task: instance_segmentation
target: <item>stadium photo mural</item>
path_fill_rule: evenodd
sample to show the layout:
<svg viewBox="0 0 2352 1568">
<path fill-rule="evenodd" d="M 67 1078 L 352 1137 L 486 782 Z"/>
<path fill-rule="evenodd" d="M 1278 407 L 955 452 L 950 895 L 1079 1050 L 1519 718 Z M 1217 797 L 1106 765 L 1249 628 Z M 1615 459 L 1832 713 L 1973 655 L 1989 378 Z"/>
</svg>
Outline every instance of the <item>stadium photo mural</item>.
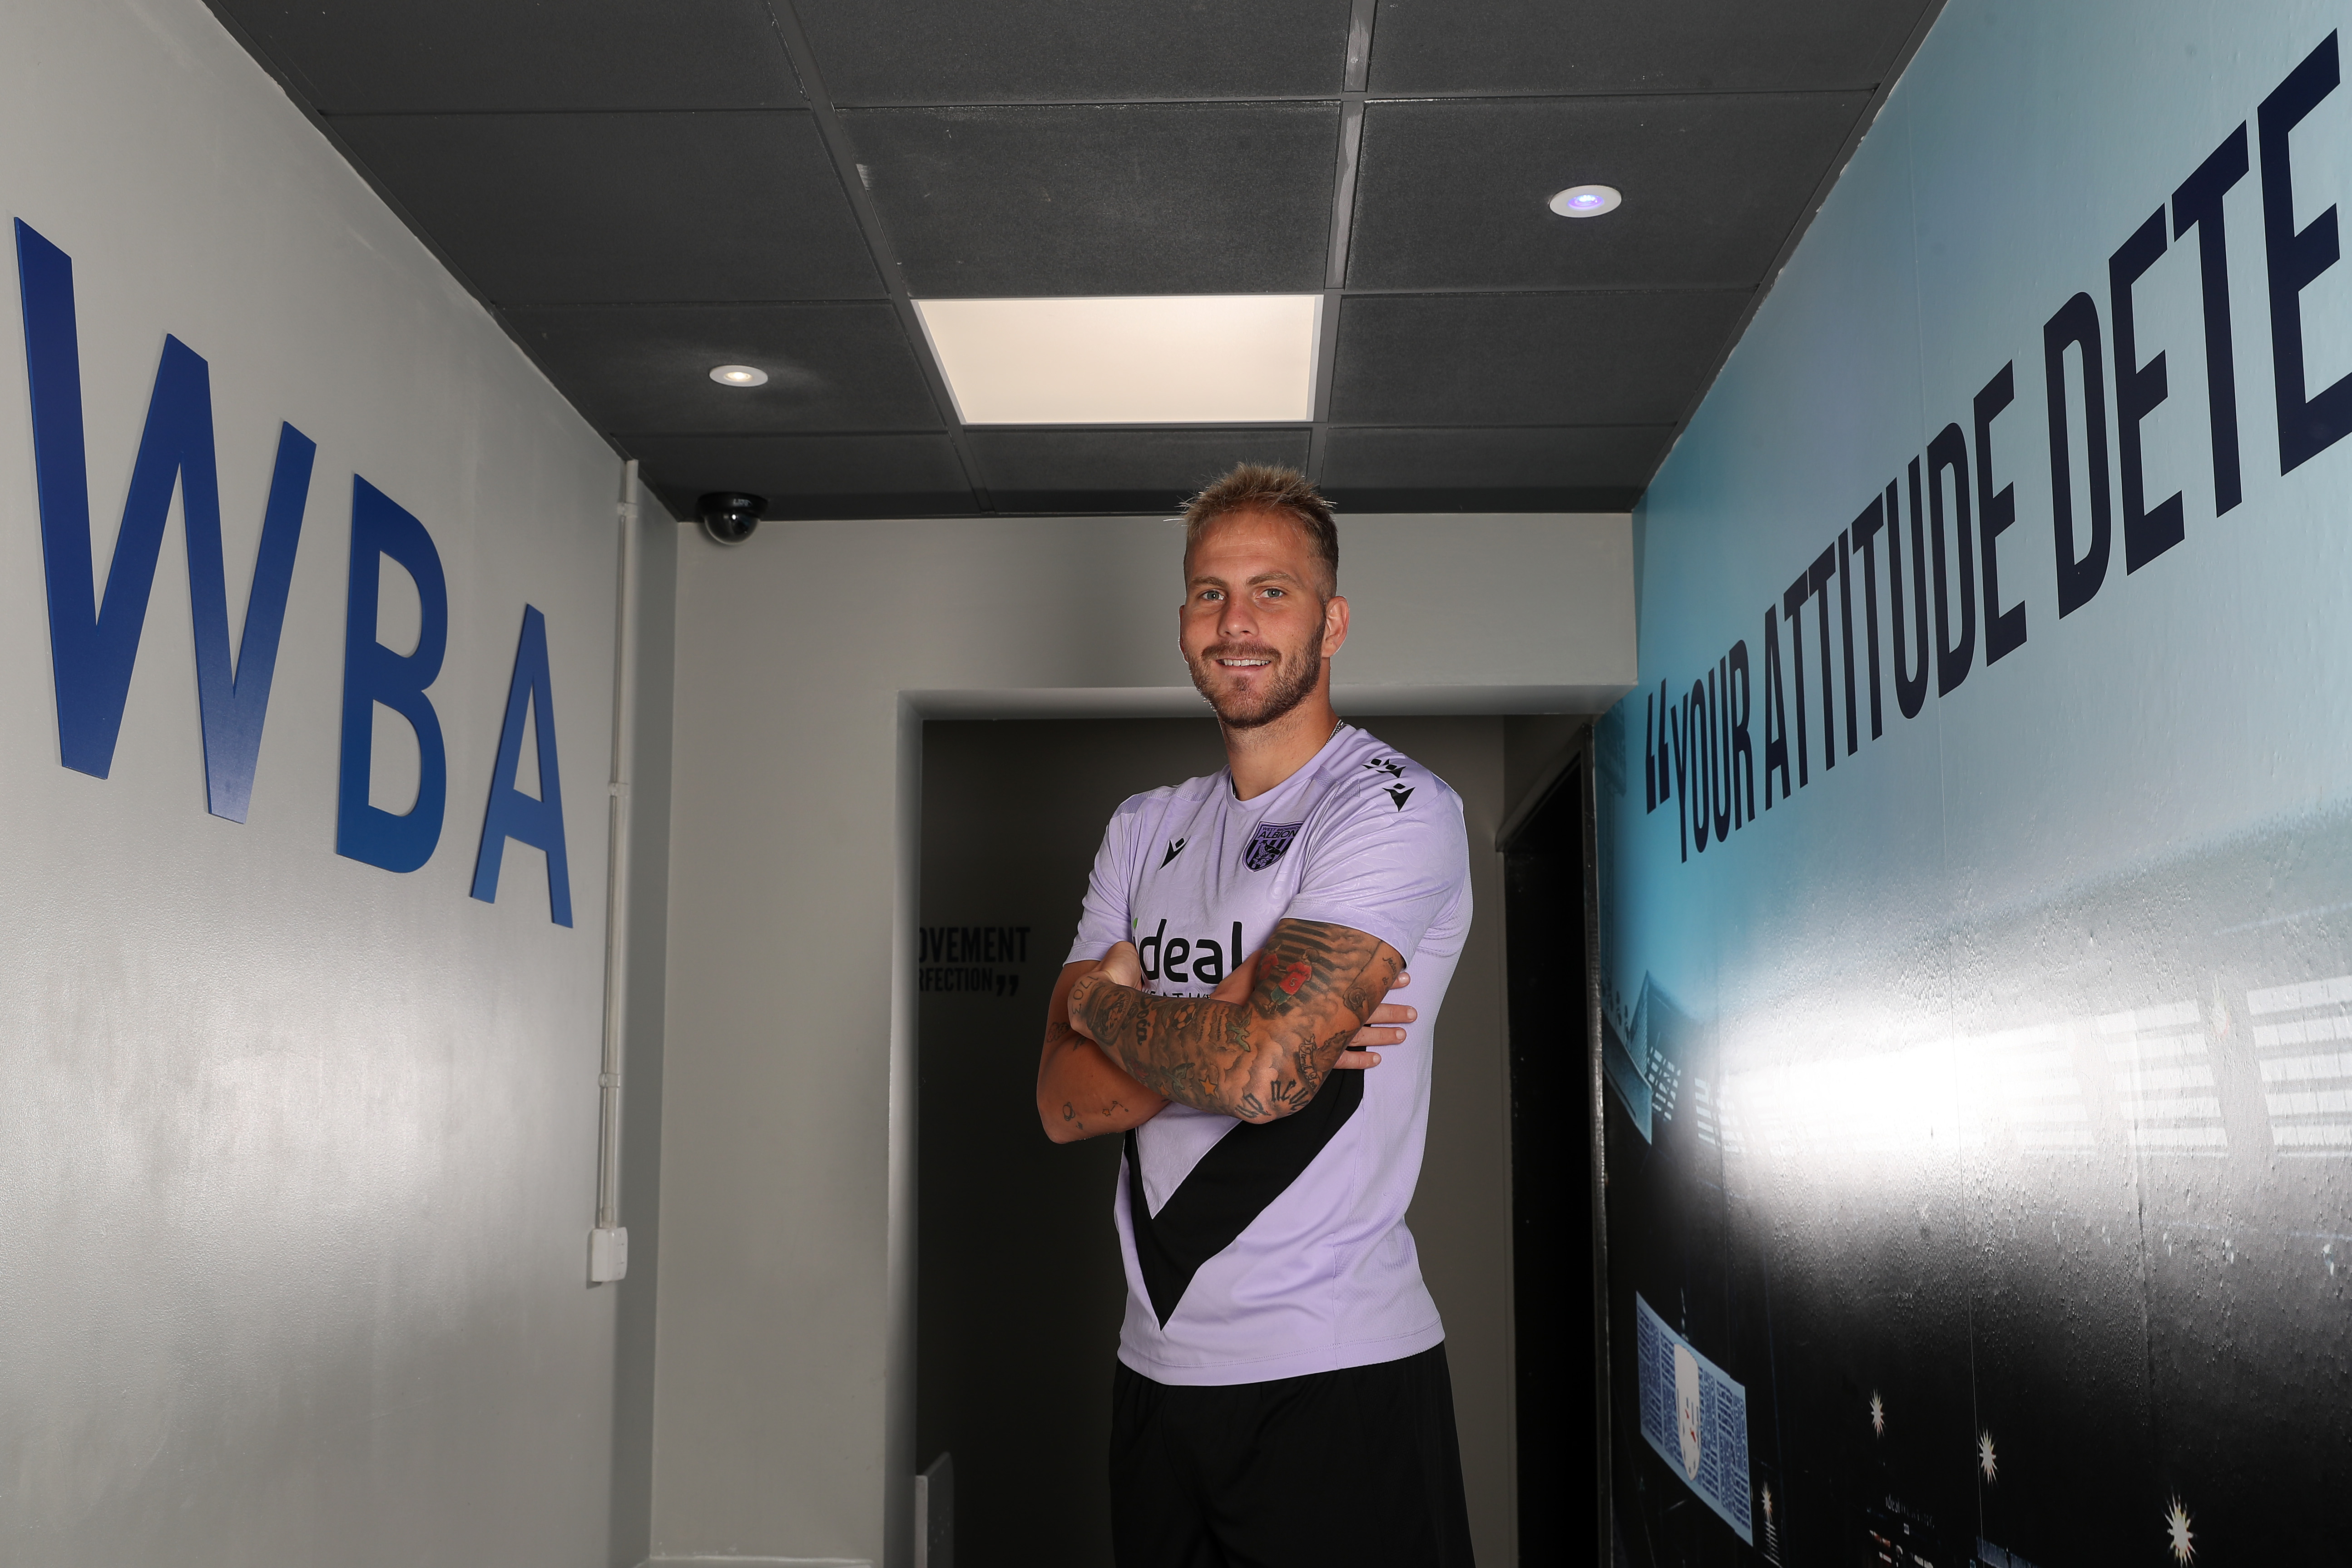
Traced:
<svg viewBox="0 0 2352 1568">
<path fill-rule="evenodd" d="M 2031 7 L 1955 0 L 1937 21 L 1635 515 L 1643 687 L 1602 719 L 1596 739 L 1612 1479 L 1616 1531 L 1627 1562 L 2015 1568 L 2346 1561 L 2338 1497 L 2352 1441 L 2352 264 L 2342 259 L 2338 206 L 2352 194 L 2352 102 L 2331 7 L 2089 1 Z"/>
</svg>

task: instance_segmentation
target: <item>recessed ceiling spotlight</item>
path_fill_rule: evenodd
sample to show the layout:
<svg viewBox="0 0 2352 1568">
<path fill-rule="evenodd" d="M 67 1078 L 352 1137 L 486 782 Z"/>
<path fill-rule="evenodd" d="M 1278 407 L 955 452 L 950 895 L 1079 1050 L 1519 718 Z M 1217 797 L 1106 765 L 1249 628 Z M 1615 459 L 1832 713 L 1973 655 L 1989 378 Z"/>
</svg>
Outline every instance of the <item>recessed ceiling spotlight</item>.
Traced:
<svg viewBox="0 0 2352 1568">
<path fill-rule="evenodd" d="M 709 373 L 709 378 L 715 383 L 732 387 L 756 387 L 766 384 L 770 377 L 765 371 L 753 366 L 736 364 L 722 364 L 712 368 Z"/>
<path fill-rule="evenodd" d="M 1587 217 L 1600 216 L 1616 209 L 1622 202 L 1622 193 L 1613 187 L 1601 184 L 1583 184 L 1559 191 L 1549 200 L 1548 206 L 1553 214 L 1569 217 Z"/>
</svg>

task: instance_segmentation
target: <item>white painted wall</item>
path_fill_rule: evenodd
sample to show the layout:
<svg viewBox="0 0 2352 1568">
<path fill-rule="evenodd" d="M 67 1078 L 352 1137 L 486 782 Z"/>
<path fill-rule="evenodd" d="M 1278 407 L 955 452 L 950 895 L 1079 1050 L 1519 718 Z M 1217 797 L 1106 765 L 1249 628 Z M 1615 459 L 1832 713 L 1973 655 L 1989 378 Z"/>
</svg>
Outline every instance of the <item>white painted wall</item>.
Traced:
<svg viewBox="0 0 2352 1568">
<path fill-rule="evenodd" d="M 657 1553 L 836 1557 L 904 1563 L 911 1472 L 913 942 L 920 715 L 1151 715 L 1202 712 L 1174 649 L 1181 529 L 1155 520 L 1053 520 L 772 524 L 734 551 L 692 540 L 681 552 L 662 1195 L 663 1255 L 655 1433 L 654 1540 Z M 1343 519 L 1342 577 L 1356 623 L 1336 674 L 1349 713 L 1592 711 L 1633 684 L 1633 583 L 1625 517 L 1442 516 Z"/>
<path fill-rule="evenodd" d="M 110 778 L 59 766 L 16 287 L 0 295 L 0 1561 L 52 1564 L 590 1563 L 605 1552 L 615 1292 L 584 1287 L 595 1143 L 616 459 L 195 0 L 19 0 L 0 21 L 0 203 L 74 258 L 97 556 L 107 561 L 164 333 L 210 362 L 233 630 L 241 625 L 278 422 L 291 419 L 319 447 L 249 821 L 206 815 L 181 525 L 169 528 Z M 355 472 L 423 520 L 446 566 L 453 626 L 434 700 L 448 741 L 450 807 L 437 851 L 422 870 L 397 876 L 333 853 L 345 577 Z M 524 603 L 548 616 L 578 926 L 551 924 L 540 854 L 512 847 L 496 906 L 467 896 Z M 390 755 L 378 795 L 396 792 L 404 727 L 380 723 Z"/>
</svg>

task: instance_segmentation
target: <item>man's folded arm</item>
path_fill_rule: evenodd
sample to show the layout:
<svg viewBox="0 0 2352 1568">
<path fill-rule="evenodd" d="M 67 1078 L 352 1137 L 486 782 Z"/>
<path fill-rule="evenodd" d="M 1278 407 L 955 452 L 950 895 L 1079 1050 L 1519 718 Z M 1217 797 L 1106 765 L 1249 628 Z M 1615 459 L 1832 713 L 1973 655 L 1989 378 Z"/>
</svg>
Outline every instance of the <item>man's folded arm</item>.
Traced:
<svg viewBox="0 0 2352 1568">
<path fill-rule="evenodd" d="M 1405 969 L 1402 953 L 1377 937 L 1338 923 L 1285 918 L 1266 942 L 1246 1000 L 1155 997 L 1122 981 L 1134 966 L 1118 948 L 1102 968 L 1075 977 L 1066 969 L 1067 1016 L 1074 1030 L 1099 1046 L 1104 1059 L 1152 1096 L 1256 1123 L 1304 1110 Z"/>
<path fill-rule="evenodd" d="M 1055 1142 L 1069 1142 L 1129 1129 L 1150 1120 L 1168 1104 L 1166 1098 L 1144 1089 L 1090 1039 L 1071 1028 L 1067 1000 L 1077 981 L 1101 967 L 1098 959 L 1068 963 L 1061 971 L 1050 1003 L 1036 1091 L 1037 1110 L 1047 1136 Z"/>
</svg>

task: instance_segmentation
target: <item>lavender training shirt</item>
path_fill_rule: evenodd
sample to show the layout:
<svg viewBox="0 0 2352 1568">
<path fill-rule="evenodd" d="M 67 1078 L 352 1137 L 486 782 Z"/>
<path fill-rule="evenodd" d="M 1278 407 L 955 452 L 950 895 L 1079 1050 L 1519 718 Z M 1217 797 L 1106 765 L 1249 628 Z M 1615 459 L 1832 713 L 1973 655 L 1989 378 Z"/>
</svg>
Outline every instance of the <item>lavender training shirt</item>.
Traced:
<svg viewBox="0 0 2352 1568">
<path fill-rule="evenodd" d="M 1358 728 L 1343 724 L 1310 763 L 1278 787 L 1244 803 L 1234 799 L 1229 771 L 1130 797 L 1111 818 L 1095 864 L 1069 962 L 1099 959 L 1120 939 L 1138 942 L 1151 994 L 1204 995 L 1285 917 L 1344 925 L 1380 938 L 1405 956 L 1412 983 L 1399 997 L 1420 1014 L 1376 1069 L 1334 1072 L 1306 1110 L 1258 1126 L 1174 1103 L 1129 1134 L 1113 1207 L 1129 1291 L 1119 1355 L 1129 1368 L 1161 1384 L 1232 1385 L 1402 1359 L 1440 1342 L 1444 1331 L 1403 1220 L 1421 1167 L 1429 1098 L 1433 1031 L 1472 917 L 1462 803 L 1444 783 Z"/>
</svg>

